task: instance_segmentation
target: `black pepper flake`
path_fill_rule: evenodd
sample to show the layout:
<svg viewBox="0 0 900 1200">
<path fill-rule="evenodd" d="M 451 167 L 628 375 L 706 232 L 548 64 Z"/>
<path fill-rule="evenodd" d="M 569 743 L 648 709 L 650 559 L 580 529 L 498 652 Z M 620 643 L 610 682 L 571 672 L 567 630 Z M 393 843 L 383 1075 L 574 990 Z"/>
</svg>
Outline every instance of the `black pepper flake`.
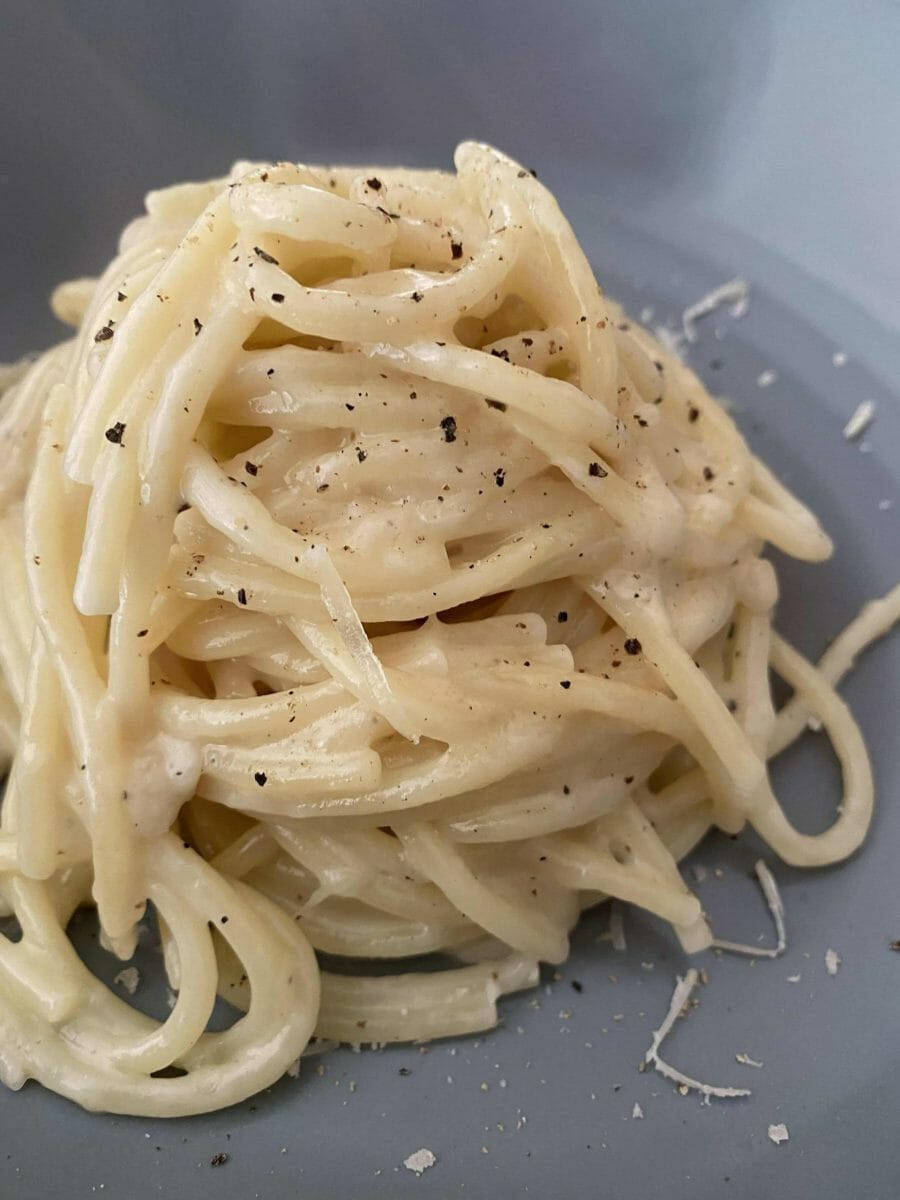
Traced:
<svg viewBox="0 0 900 1200">
<path fill-rule="evenodd" d="M 407 1067 L 400 1067 L 397 1074 L 403 1077 L 407 1077 L 411 1074 L 411 1070 Z"/>
<path fill-rule="evenodd" d="M 736 700 L 732 698 L 727 701 L 727 707 L 729 712 L 733 714 L 737 711 L 738 705 Z"/>
<path fill-rule="evenodd" d="M 317 493 L 323 493 L 329 489 L 329 483 L 324 483 L 319 485 L 316 489 Z"/>
<path fill-rule="evenodd" d="M 568 690 L 571 686 L 571 680 L 560 680 L 560 685 L 564 690 Z"/>
<path fill-rule="evenodd" d="M 417 303 L 423 299 L 423 295 L 417 291 L 413 291 L 411 295 L 412 300 Z"/>
<path fill-rule="evenodd" d="M 278 260 L 273 256 L 258 246 L 253 246 L 254 252 L 263 262 L 275 265 L 279 265 Z"/>
<path fill-rule="evenodd" d="M 575 992 L 579 994 L 583 992 L 583 984 L 579 981 L 574 979 L 569 982 L 571 982 L 571 986 Z"/>
<path fill-rule="evenodd" d="M 227 915 L 222 915 L 220 918 L 220 923 L 223 924 L 227 924 L 229 919 Z"/>
<path fill-rule="evenodd" d="M 194 335 L 197 337 L 202 330 L 203 326 L 197 317 L 193 318 Z"/>
<path fill-rule="evenodd" d="M 563 785 L 563 794 L 565 795 L 569 795 L 571 791 L 569 785 Z"/>
<path fill-rule="evenodd" d="M 588 472 L 591 477 L 601 478 L 605 478 L 608 476 L 608 472 L 601 466 L 599 462 L 594 461 L 589 464 Z"/>
<path fill-rule="evenodd" d="M 624 643 L 624 648 L 627 654 L 634 656 L 640 653 L 642 648 L 640 641 L 635 638 L 628 638 Z"/>
<path fill-rule="evenodd" d="M 895 939 L 889 943 L 889 949 L 896 952 L 900 952 L 900 939 Z"/>
<path fill-rule="evenodd" d="M 451 255 L 452 259 L 457 260 L 461 258 L 463 253 L 463 248 L 462 243 L 453 241 L 451 241 Z"/>
<path fill-rule="evenodd" d="M 455 419 L 452 415 L 447 415 L 441 419 L 440 426 L 443 431 L 444 440 L 448 443 L 452 443 L 456 440 L 457 432 L 457 423 Z"/>
<path fill-rule="evenodd" d="M 382 187 L 382 182 L 376 177 L 372 177 L 366 181 L 368 187 L 375 191 L 380 191 Z"/>
<path fill-rule="evenodd" d="M 496 486 L 502 488 L 505 482 L 505 471 L 502 467 L 498 467 L 494 472 L 494 477 Z"/>
<path fill-rule="evenodd" d="M 491 356 L 500 358 L 504 361 L 508 362 L 510 361 L 508 349 L 504 349 L 499 350 L 495 349 L 491 349 Z"/>
<path fill-rule="evenodd" d="M 564 610 L 560 610 L 557 615 L 557 621 L 560 623 L 565 623 L 568 619 L 568 613 Z"/>
<path fill-rule="evenodd" d="M 215 1168 L 226 1164 L 229 1160 L 229 1155 L 225 1152 L 218 1152 L 211 1157 L 209 1166 Z"/>
<path fill-rule="evenodd" d="M 285 298 L 284 294 L 277 292 L 273 292 L 271 295 L 272 302 L 282 304 Z"/>
<path fill-rule="evenodd" d="M 507 411 L 507 403 L 497 401 L 489 398 L 485 398 L 485 402 L 488 407 L 502 412 Z"/>
<path fill-rule="evenodd" d="M 708 482 L 714 479 L 715 475 L 712 469 L 708 466 L 704 466 L 703 471 L 703 475 L 704 479 Z"/>
<path fill-rule="evenodd" d="M 145 628 L 137 632 L 136 636 L 140 639 L 148 635 L 149 630 Z"/>
<path fill-rule="evenodd" d="M 114 331 L 112 328 L 113 321 L 111 320 L 94 334 L 94 340 L 97 344 L 111 339 L 114 335 Z"/>
<path fill-rule="evenodd" d="M 365 461 L 367 457 L 366 451 L 361 447 L 356 447 L 356 454 L 359 462 L 361 463 Z"/>
<path fill-rule="evenodd" d="M 104 436 L 111 443 L 121 445 L 126 426 L 123 422 L 117 422 L 106 430 Z"/>
<path fill-rule="evenodd" d="M 251 286 L 249 289 L 249 293 L 251 301 L 255 302 L 255 287 Z"/>
<path fill-rule="evenodd" d="M 248 474 L 254 477 L 258 476 L 259 466 L 249 460 L 245 462 L 245 469 Z"/>
<path fill-rule="evenodd" d="M 127 299 L 127 295 L 121 291 L 117 291 L 117 301 L 122 302 Z"/>
<path fill-rule="evenodd" d="M 629 785 L 634 782 L 634 775 L 629 775 L 624 777 L 624 784 Z"/>
<path fill-rule="evenodd" d="M 269 368 L 266 372 L 266 376 L 268 377 L 272 377 L 275 373 L 275 369 L 273 368 Z"/>
<path fill-rule="evenodd" d="M 245 588 L 242 587 L 237 590 L 237 599 L 240 605 L 246 606 L 247 602 L 247 596 Z"/>
<path fill-rule="evenodd" d="M 254 773 L 254 779 L 258 786 L 263 787 L 267 781 L 267 777 L 266 772 L 258 771 Z"/>
<path fill-rule="evenodd" d="M 355 407 L 355 405 L 349 403 L 345 403 L 345 408 L 349 411 L 354 411 Z"/>
<path fill-rule="evenodd" d="M 533 340 L 531 337 L 523 336 L 521 339 L 522 344 L 527 347 L 531 347 L 533 344 Z"/>
<path fill-rule="evenodd" d="M 700 415 L 700 411 L 697 407 L 693 405 L 689 407 L 688 414 L 689 422 L 693 423 L 697 421 Z"/>
</svg>

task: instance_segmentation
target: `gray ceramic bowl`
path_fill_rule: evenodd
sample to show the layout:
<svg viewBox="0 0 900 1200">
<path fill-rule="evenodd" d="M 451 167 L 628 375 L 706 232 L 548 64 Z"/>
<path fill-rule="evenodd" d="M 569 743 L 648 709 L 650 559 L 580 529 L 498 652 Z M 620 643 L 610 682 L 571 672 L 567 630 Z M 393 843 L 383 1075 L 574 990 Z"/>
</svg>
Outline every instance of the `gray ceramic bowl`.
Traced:
<svg viewBox="0 0 900 1200">
<path fill-rule="evenodd" d="M 711 388 L 730 397 L 752 444 L 819 513 L 838 544 L 834 561 L 819 569 L 781 562 L 780 628 L 814 655 L 865 600 L 896 582 L 900 560 L 900 404 L 898 157 L 900 11 L 892 2 L 845 5 L 836 0 L 517 3 L 415 0 L 163 4 L 6 2 L 0 56 L 0 189 L 3 280 L 0 355 L 15 356 L 58 335 L 44 303 L 53 281 L 94 270 L 110 255 L 115 233 L 151 185 L 220 172 L 238 155 L 448 163 L 454 142 L 471 135 L 491 140 L 537 168 L 559 195 L 607 288 L 637 312 L 649 305 L 663 322 L 717 283 L 740 273 L 753 287 L 749 314 L 737 323 L 722 313 L 705 321 L 691 360 Z M 636 1068 L 684 961 L 665 928 L 637 913 L 627 915 L 628 952 L 617 954 L 597 939 L 607 921 L 603 910 L 584 919 L 562 977 L 503 1004 L 503 1027 L 484 1037 L 358 1055 L 344 1051 L 227 1113 L 167 1123 L 89 1115 L 34 1085 L 0 1096 L 0 1195 L 44 1198 L 188 1196 L 225 1200 L 423 1196 L 610 1198 L 896 1197 L 900 1178 L 898 1025 L 900 906 L 896 882 L 900 835 L 900 755 L 896 738 L 900 637 L 867 655 L 845 687 L 871 747 L 881 800 L 870 841 L 849 864 L 808 875 L 774 865 L 788 906 L 789 953 L 774 963 L 704 957 L 710 983 L 668 1047 L 671 1058 L 692 1072 L 753 1087 L 751 1100 L 705 1106 Z M 750 837 L 709 840 L 692 858 L 708 872 L 698 891 L 719 928 L 751 940 L 767 929 L 767 915 L 748 873 L 760 847 Z M 822 827 L 837 797 L 838 772 L 819 739 L 811 736 L 774 768 L 787 808 L 806 829 Z M 863 443 L 844 442 L 840 429 L 861 399 L 877 401 L 877 421 Z M 400 1164 L 420 1146 L 434 1150 L 438 1163 L 418 1180 Z M 766 1127 L 786 1123 L 791 1141 L 775 1147 Z M 828 947 L 844 960 L 835 978 L 824 970 Z M 734 1062 L 739 1051 L 765 1063 L 758 1071 Z"/>
</svg>

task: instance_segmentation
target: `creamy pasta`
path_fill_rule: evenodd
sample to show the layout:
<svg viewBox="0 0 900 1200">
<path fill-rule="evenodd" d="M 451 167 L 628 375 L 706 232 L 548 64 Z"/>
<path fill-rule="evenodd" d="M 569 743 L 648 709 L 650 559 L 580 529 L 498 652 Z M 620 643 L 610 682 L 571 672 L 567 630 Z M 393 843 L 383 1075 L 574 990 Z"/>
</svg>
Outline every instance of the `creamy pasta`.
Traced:
<svg viewBox="0 0 900 1200">
<path fill-rule="evenodd" d="M 169 1117 L 227 1106 L 277 1080 L 315 1038 L 360 1043 L 423 1039 L 490 1028 L 500 995 L 535 984 L 539 962 L 561 963 L 580 911 L 610 896 L 665 917 L 688 952 L 709 946 L 712 934 L 676 863 L 714 826 L 735 833 L 749 822 L 784 861 L 809 867 L 841 860 L 862 842 L 872 813 L 872 770 L 858 727 L 834 688 L 856 652 L 898 618 L 898 590 L 868 609 L 815 668 L 771 630 L 778 584 L 764 544 L 814 563 L 832 550 L 814 516 L 749 451 L 734 423 L 689 370 L 605 296 L 551 194 L 527 171 L 484 144 L 459 146 L 455 171 L 237 164 L 228 179 L 153 192 L 102 277 L 61 285 L 53 305 L 75 336 L 4 380 L 0 425 L 7 465 L 0 487 L 4 587 L 0 592 L 0 738 L 10 764 L 0 830 L 0 903 L 21 937 L 0 937 L 0 1074 L 14 1088 L 31 1077 L 89 1108 Z M 128 961 L 141 919 L 157 920 L 175 1003 L 166 1021 L 152 1021 L 99 981 L 78 958 L 65 929 L 78 905 L 95 905 L 106 947 Z M 842 766 L 845 790 L 829 830 L 809 837 L 791 827 L 768 783 L 766 760 L 796 737 L 812 713 L 826 727 Z M 319 969 L 316 954 L 394 961 L 390 975 Z M 217 995 L 244 1012 L 225 1032 L 206 1030 Z M 771 669 L 796 691 L 778 715 L 768 686 Z M 442 951 L 442 970 L 404 970 L 404 959 Z"/>
</svg>

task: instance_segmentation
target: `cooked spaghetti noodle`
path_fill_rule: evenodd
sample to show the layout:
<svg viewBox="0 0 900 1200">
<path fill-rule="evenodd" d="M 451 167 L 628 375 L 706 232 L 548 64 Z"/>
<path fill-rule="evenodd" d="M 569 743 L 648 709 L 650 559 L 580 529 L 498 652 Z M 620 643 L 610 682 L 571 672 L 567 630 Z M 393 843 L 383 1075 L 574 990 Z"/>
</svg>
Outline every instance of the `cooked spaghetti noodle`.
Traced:
<svg viewBox="0 0 900 1200">
<path fill-rule="evenodd" d="M 676 864 L 712 826 L 735 832 L 749 821 L 782 859 L 807 867 L 844 858 L 862 842 L 871 814 L 873 785 L 865 745 L 834 685 L 854 654 L 898 617 L 898 591 L 867 611 L 816 669 L 771 632 L 775 571 L 759 554 L 766 541 L 808 562 L 826 559 L 832 546 L 811 513 L 776 481 L 693 374 L 605 298 L 554 200 L 531 174 L 490 148 L 470 142 L 456 151 L 457 172 L 239 165 L 228 180 L 153 192 L 103 277 L 61 286 L 53 305 L 77 332 L 8 382 L 0 413 L 3 444 L 0 738 L 11 761 L 0 830 L 0 898 L 22 937 L 0 937 L 0 1072 L 13 1088 L 31 1077 L 90 1108 L 170 1117 L 229 1105 L 278 1079 L 315 1037 L 359 1043 L 422 1039 L 492 1026 L 498 997 L 536 982 L 538 961 L 562 962 L 579 911 L 611 895 L 669 920 L 687 950 L 703 949 L 712 935 Z M 127 961 L 149 902 L 159 926 L 175 1007 L 161 1024 L 138 1012 L 87 971 L 65 933 L 77 906 L 95 904 L 106 945 Z M 844 768 L 844 794 L 831 829 L 813 838 L 791 827 L 768 783 L 765 760 L 797 736 L 812 713 L 825 725 Z M 396 973 L 375 976 L 320 970 L 315 954 L 396 961 Z M 206 1029 L 217 994 L 246 1012 L 224 1033 Z M 404 971 L 403 959 L 438 950 L 458 960 L 449 970 Z M 777 716 L 770 697 L 770 668 L 792 685 L 797 697 Z"/>
</svg>

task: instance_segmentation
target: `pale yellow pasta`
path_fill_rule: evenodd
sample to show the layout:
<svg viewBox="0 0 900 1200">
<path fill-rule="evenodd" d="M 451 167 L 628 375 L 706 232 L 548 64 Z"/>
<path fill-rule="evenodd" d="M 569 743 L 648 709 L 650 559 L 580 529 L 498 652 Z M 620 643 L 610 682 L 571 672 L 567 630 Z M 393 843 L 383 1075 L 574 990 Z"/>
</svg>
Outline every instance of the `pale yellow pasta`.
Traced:
<svg viewBox="0 0 900 1200">
<path fill-rule="evenodd" d="M 59 286 L 52 304 L 75 338 L 1 376 L 0 433 L 6 464 L 0 491 L 0 751 L 10 766 L 0 821 L 0 912 L 17 920 L 21 938 L 0 935 L 0 1077 L 13 1088 L 32 1077 L 88 1108 L 169 1117 L 227 1106 L 272 1083 L 300 1057 L 311 1037 L 361 1043 L 425 1039 L 485 1029 L 497 1022 L 497 998 L 537 982 L 539 961 L 562 962 L 579 912 L 610 895 L 667 919 L 687 952 L 708 947 L 712 934 L 676 863 L 715 825 L 735 833 L 748 821 L 787 862 L 811 866 L 848 856 L 864 839 L 873 804 L 872 775 L 861 734 L 833 687 L 858 652 L 897 621 L 900 591 L 871 606 L 814 668 L 772 632 L 775 571 L 759 556 L 766 542 L 812 562 L 832 549 L 812 514 L 751 455 L 735 425 L 691 372 L 605 298 L 554 199 L 526 169 L 487 146 L 470 142 L 457 149 L 456 172 L 239 163 L 228 178 L 153 192 L 103 275 Z M 157 917 L 174 1004 L 164 1022 L 147 1018 L 87 971 L 65 932 L 76 906 L 96 905 L 105 946 L 129 960 L 149 901 Z M 797 737 L 811 713 L 825 725 L 840 759 L 846 787 L 832 828 L 812 838 L 790 826 L 768 784 L 766 760 Z M 217 995 L 243 1012 L 225 1032 L 207 1031 Z M 770 668 L 797 692 L 780 715 L 771 705 Z M 409 971 L 402 960 L 439 951 L 461 965 Z M 396 961 L 392 975 L 351 974 L 353 959 Z M 345 959 L 334 972 L 316 954 Z"/>
</svg>

